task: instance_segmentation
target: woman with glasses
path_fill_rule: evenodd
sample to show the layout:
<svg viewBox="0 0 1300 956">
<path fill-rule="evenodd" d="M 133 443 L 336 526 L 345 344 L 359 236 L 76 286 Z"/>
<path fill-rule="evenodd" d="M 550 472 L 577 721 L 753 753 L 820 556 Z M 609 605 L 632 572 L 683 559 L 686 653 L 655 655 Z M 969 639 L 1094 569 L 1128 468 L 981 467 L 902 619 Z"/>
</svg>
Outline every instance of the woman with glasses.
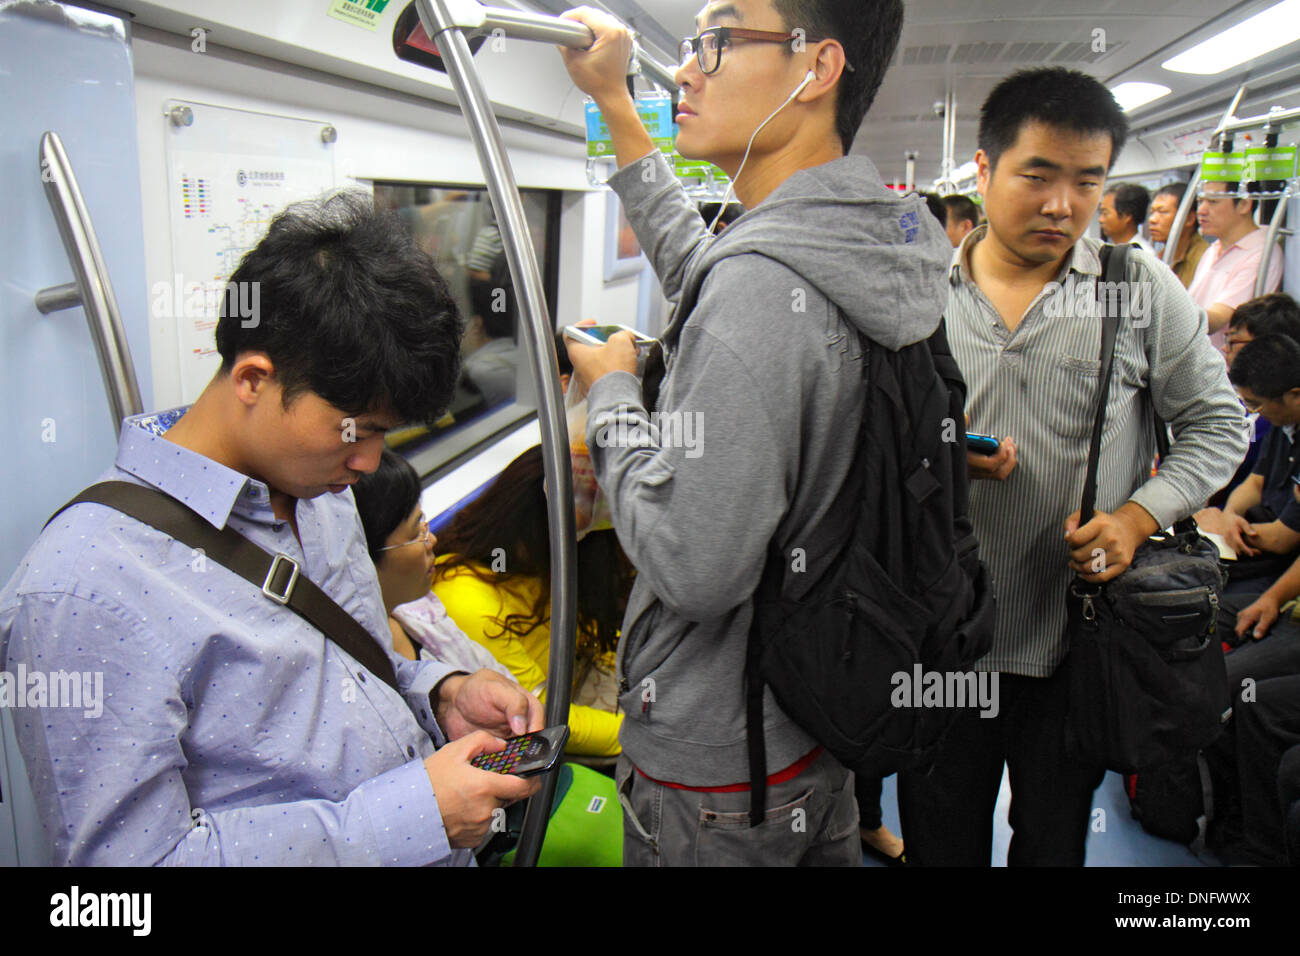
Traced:
<svg viewBox="0 0 1300 956">
<path fill-rule="evenodd" d="M 436 541 L 420 508 L 420 483 L 412 466 L 392 450 L 385 448 L 378 469 L 357 481 L 354 492 L 370 555 L 375 565 L 395 650 L 409 659 L 433 658 L 472 672 L 486 667 L 512 678 L 509 670 L 499 665 L 490 654 L 465 636 L 430 589 Z"/>
</svg>

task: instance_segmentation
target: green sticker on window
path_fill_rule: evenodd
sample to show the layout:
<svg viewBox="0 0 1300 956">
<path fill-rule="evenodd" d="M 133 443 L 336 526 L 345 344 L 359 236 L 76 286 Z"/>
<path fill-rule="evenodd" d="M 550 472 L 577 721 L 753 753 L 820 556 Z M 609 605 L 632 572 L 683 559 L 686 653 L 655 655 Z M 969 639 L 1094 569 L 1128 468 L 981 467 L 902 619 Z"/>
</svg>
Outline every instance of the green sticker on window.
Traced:
<svg viewBox="0 0 1300 956">
<path fill-rule="evenodd" d="M 327 15 L 345 22 L 371 30 L 376 29 L 390 0 L 333 0 Z"/>
</svg>

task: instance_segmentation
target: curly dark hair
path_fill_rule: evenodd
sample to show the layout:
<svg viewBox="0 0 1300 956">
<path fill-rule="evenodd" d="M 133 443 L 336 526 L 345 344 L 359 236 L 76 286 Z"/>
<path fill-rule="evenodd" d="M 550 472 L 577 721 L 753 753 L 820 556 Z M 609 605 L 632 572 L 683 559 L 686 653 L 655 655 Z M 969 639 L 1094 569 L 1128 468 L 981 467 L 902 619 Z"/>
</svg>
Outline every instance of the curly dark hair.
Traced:
<svg viewBox="0 0 1300 956">
<path fill-rule="evenodd" d="M 490 487 L 455 516 L 449 528 L 439 535 L 439 551 L 445 556 L 436 573 L 439 578 L 458 567 L 497 588 L 517 578 L 537 579 L 541 584 L 539 595 L 527 614 L 514 614 L 493 622 L 502 630 L 498 637 L 510 633 L 522 637 L 550 621 L 550 558 L 543 461 L 540 446 L 534 446 L 511 462 Z M 612 530 L 588 533 L 577 545 L 577 605 L 579 651 L 589 656 L 614 649 L 634 573 Z M 499 549 L 505 553 L 505 573 L 489 570 Z"/>
</svg>

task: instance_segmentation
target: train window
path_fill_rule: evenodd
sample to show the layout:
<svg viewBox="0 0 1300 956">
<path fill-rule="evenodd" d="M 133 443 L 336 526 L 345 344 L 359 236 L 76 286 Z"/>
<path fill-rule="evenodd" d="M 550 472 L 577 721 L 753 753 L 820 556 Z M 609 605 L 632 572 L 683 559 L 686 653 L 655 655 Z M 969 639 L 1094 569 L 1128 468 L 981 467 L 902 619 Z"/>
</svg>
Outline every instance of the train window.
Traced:
<svg viewBox="0 0 1300 956">
<path fill-rule="evenodd" d="M 390 433 L 388 440 L 426 478 L 449 468 L 493 436 L 536 414 L 537 384 L 521 333 L 513 286 L 506 267 L 501 235 L 485 187 L 473 186 L 375 182 L 374 192 L 376 207 L 396 210 L 418 244 L 434 259 L 467 322 L 462 345 L 462 372 L 451 407 L 443 419 L 431 427 L 413 426 Z M 558 279 L 560 192 L 525 188 L 521 193 L 530 236 L 541 272 L 548 309 L 555 314 Z"/>
</svg>

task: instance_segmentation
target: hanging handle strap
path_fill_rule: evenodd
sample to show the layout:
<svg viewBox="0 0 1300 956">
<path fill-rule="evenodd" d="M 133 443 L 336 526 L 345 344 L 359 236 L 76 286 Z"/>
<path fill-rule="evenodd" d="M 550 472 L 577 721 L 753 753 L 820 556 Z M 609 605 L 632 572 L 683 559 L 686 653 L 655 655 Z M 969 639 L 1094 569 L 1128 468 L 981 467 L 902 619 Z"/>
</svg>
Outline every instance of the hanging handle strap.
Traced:
<svg viewBox="0 0 1300 956">
<path fill-rule="evenodd" d="M 190 508 L 157 489 L 122 481 L 108 481 L 91 486 L 51 515 L 50 521 L 75 504 L 91 502 L 111 507 L 195 549 L 256 586 L 270 600 L 295 612 L 355 659 L 361 665 L 400 693 L 391 660 L 370 633 L 304 574 L 295 560 L 286 554 L 271 555 L 232 528 L 217 529 Z"/>
</svg>

